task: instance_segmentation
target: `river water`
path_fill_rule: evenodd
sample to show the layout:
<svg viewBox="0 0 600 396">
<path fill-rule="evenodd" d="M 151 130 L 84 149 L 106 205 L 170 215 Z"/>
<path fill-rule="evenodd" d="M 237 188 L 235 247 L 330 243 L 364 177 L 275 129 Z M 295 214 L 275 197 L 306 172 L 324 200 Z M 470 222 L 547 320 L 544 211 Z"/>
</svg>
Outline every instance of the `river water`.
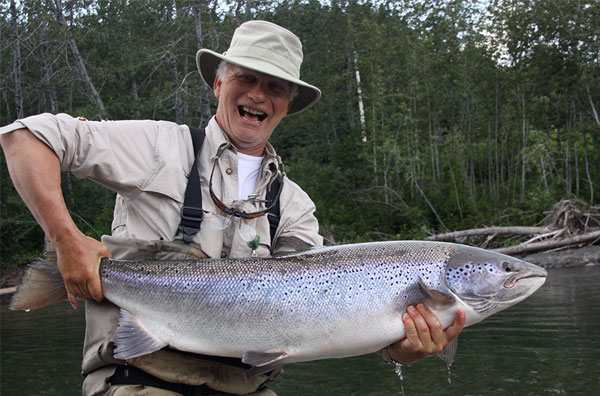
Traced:
<svg viewBox="0 0 600 396">
<path fill-rule="evenodd" d="M 293 364 L 285 367 L 285 372 L 272 387 L 280 396 L 336 396 L 459 395 L 464 396 L 523 395 L 600 395 L 600 266 L 550 270 L 547 283 L 527 300 L 463 331 L 460 337 L 457 358 L 450 371 L 440 359 L 433 357 L 402 367 L 403 381 L 396 375 L 394 366 L 384 364 L 376 355 Z M 0 329 L 0 394 L 4 396 L 73 395 L 81 394 L 80 357 L 84 327 L 83 309 L 74 311 L 67 303 L 28 312 L 8 311 L 5 303 L 1 306 Z"/>
</svg>

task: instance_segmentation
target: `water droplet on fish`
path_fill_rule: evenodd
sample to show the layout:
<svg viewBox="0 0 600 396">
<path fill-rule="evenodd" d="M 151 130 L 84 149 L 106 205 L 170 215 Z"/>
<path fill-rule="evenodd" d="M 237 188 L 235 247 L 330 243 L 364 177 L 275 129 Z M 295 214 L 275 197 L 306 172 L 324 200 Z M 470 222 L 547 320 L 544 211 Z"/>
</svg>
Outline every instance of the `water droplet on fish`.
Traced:
<svg viewBox="0 0 600 396">
<path fill-rule="evenodd" d="M 397 362 L 395 362 L 396 368 L 395 367 L 395 372 L 398 376 L 400 380 L 401 384 L 401 395 L 404 396 L 403 379 L 402 368 L 402 364 Z"/>
<path fill-rule="evenodd" d="M 451 363 L 447 363 L 448 377 L 447 377 L 449 385 L 450 384 L 452 383 L 451 378 Z"/>
</svg>

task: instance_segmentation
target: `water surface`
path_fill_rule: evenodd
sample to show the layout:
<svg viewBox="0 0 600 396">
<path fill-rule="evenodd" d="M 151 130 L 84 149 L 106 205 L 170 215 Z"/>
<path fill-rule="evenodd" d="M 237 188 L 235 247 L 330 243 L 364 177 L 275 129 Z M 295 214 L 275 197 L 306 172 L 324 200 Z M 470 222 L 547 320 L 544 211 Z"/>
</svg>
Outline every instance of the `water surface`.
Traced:
<svg viewBox="0 0 600 396">
<path fill-rule="evenodd" d="M 403 367 L 403 387 L 405 396 L 428 395 L 494 396 L 515 395 L 600 395 L 600 266 L 550 270 L 547 283 L 531 297 L 517 305 L 465 330 L 460 337 L 457 358 L 451 369 L 450 384 L 446 364 L 435 357 Z M 0 392 L 3 396 L 22 395 L 79 395 L 81 386 L 80 359 L 84 329 L 83 309 L 75 310 L 65 303 L 29 312 L 11 312 L 3 303 L 0 313 Z M 304 396 L 319 395 L 342 396 L 401 396 L 401 383 L 392 366 L 384 364 L 378 356 L 368 355 L 359 357 L 292 364 L 285 367 L 285 372 L 272 387 L 281 396 Z"/>
</svg>

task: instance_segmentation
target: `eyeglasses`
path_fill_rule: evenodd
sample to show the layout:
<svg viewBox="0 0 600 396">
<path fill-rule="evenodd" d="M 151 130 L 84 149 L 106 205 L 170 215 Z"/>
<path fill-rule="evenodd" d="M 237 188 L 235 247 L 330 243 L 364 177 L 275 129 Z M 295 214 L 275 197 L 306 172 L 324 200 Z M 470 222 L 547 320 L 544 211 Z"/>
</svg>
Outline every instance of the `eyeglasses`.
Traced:
<svg viewBox="0 0 600 396">
<path fill-rule="evenodd" d="M 229 215 L 245 219 L 252 219 L 257 218 L 266 214 L 276 205 L 279 200 L 279 196 L 281 192 L 281 188 L 278 189 L 277 196 L 271 201 L 269 206 L 262 210 L 254 212 L 247 212 L 242 210 L 238 210 L 227 206 L 222 200 L 217 197 L 212 188 L 212 181 L 217 161 L 228 146 L 227 144 L 219 148 L 214 158 L 214 161 L 209 182 L 209 193 L 214 203 L 220 210 Z M 284 172 L 283 165 L 279 160 L 280 170 L 282 172 L 278 172 L 278 176 L 282 185 L 283 182 L 283 176 Z M 267 203 L 270 201 L 263 201 Z"/>
</svg>

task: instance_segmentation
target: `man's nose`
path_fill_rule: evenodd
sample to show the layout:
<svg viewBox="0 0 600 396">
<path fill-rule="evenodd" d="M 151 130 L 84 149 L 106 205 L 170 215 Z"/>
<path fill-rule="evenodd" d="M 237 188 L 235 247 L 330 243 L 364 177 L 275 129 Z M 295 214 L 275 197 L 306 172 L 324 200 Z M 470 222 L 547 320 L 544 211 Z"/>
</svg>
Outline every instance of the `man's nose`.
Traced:
<svg viewBox="0 0 600 396">
<path fill-rule="evenodd" d="M 249 90 L 247 94 L 249 98 L 251 98 L 254 102 L 261 103 L 265 101 L 267 96 L 266 94 L 266 90 L 264 86 L 261 82 L 258 82 L 252 86 Z"/>
</svg>

